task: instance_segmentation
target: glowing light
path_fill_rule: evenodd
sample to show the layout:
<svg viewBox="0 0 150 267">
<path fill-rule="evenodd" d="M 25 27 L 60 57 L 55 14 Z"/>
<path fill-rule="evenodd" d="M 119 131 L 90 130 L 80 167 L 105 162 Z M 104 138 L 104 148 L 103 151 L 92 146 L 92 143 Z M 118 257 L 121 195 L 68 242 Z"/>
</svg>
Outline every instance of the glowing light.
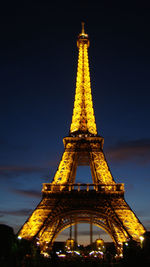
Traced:
<svg viewBox="0 0 150 267">
<path fill-rule="evenodd" d="M 44 257 L 49 258 L 50 258 L 50 255 L 46 252 L 42 251 L 41 253 Z"/>
<path fill-rule="evenodd" d="M 63 258 L 67 256 L 64 254 L 59 254 L 58 257 L 62 257 Z"/>
<path fill-rule="evenodd" d="M 23 238 L 20 236 L 16 237 L 20 240 Z"/>
<path fill-rule="evenodd" d="M 77 253 L 75 254 L 80 255 L 80 253 L 78 251 L 74 251 L 74 253 Z"/>
<path fill-rule="evenodd" d="M 92 251 L 88 254 L 90 255 L 94 254 L 94 251 Z"/>
<path fill-rule="evenodd" d="M 144 241 L 144 237 L 142 236 L 139 237 L 139 238 L 142 243 Z"/>
<path fill-rule="evenodd" d="M 92 251 L 88 254 L 91 256 L 92 254 L 94 257 L 98 257 L 100 255 L 104 256 L 103 255 L 105 254 L 101 251 Z"/>
</svg>

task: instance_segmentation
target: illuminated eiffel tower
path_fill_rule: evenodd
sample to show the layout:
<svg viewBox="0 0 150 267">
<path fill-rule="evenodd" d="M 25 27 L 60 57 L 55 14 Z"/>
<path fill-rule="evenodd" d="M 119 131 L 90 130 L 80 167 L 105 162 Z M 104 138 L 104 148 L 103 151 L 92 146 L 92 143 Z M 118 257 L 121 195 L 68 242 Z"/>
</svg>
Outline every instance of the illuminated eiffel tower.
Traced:
<svg viewBox="0 0 150 267">
<path fill-rule="evenodd" d="M 64 147 L 65 148 L 59 165 L 52 182 L 43 184 L 42 195 L 42 200 L 22 227 L 19 233 L 19 237 L 37 242 L 43 252 L 48 251 L 52 246 L 58 234 L 66 228 L 72 225 L 84 222 L 89 223 L 91 222 L 106 231 L 111 237 L 120 253 L 123 242 L 132 239 L 138 242 L 146 230 L 124 199 L 124 184 L 116 184 L 108 166 L 103 151 L 104 138 L 98 135 L 96 126 L 92 100 L 90 79 L 88 58 L 89 36 L 84 32 L 84 22 L 82 25 L 82 31 L 77 40 L 77 46 L 79 50 L 75 97 L 72 121 L 69 135 L 63 139 Z M 92 184 L 75 184 L 76 168 L 80 165 L 90 165 L 93 182 Z"/>
</svg>

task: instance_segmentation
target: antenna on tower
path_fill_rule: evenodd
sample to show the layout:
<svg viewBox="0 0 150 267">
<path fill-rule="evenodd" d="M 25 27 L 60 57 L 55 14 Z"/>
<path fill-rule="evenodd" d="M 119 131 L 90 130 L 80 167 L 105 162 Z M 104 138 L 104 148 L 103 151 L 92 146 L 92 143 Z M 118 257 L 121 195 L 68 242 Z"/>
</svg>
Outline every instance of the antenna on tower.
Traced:
<svg viewBox="0 0 150 267">
<path fill-rule="evenodd" d="M 84 22 L 80 23 L 82 24 L 82 34 L 85 34 L 84 25 L 86 24 Z"/>
</svg>

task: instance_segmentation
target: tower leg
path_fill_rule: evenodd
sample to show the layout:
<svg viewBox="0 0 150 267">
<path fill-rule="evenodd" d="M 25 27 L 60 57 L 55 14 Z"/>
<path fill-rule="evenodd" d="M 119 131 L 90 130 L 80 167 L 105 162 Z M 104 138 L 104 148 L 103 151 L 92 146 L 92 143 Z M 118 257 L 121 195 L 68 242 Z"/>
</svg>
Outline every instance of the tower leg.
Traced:
<svg viewBox="0 0 150 267">
<path fill-rule="evenodd" d="M 77 244 L 77 223 L 75 221 L 74 230 L 74 234 L 75 244 Z"/>
<path fill-rule="evenodd" d="M 90 225 L 90 244 L 94 243 L 93 242 L 93 229 L 92 218 L 91 216 Z"/>
<path fill-rule="evenodd" d="M 70 231 L 70 239 L 72 239 L 72 221 L 71 219 Z"/>
</svg>

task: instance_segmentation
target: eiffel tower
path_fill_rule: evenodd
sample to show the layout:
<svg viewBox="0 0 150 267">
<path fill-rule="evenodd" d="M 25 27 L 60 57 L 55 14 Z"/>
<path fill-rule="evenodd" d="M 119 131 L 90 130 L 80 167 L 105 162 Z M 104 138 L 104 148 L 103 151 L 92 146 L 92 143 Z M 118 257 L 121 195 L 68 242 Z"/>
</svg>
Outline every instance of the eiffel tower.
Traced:
<svg viewBox="0 0 150 267">
<path fill-rule="evenodd" d="M 48 251 L 52 246 L 58 234 L 69 226 L 83 222 L 87 223 L 91 222 L 104 230 L 110 235 L 116 246 L 118 253 L 121 253 L 122 244 L 128 240 L 132 239 L 138 242 L 146 230 L 124 199 L 124 184 L 117 184 L 114 180 L 106 160 L 103 150 L 104 138 L 98 135 L 96 126 L 92 99 L 90 78 L 88 56 L 89 38 L 84 29 L 84 23 L 82 23 L 82 31 L 77 40 L 77 46 L 79 50 L 75 97 L 72 120 L 69 135 L 63 139 L 64 147 L 64 151 L 57 170 L 51 183 L 44 183 L 42 191 L 42 199 L 31 215 L 19 231 L 19 237 L 29 240 L 33 240 L 39 244 L 42 252 Z M 90 166 L 93 184 L 83 184 L 75 183 L 76 170 L 79 165 L 86 165 Z"/>
</svg>

